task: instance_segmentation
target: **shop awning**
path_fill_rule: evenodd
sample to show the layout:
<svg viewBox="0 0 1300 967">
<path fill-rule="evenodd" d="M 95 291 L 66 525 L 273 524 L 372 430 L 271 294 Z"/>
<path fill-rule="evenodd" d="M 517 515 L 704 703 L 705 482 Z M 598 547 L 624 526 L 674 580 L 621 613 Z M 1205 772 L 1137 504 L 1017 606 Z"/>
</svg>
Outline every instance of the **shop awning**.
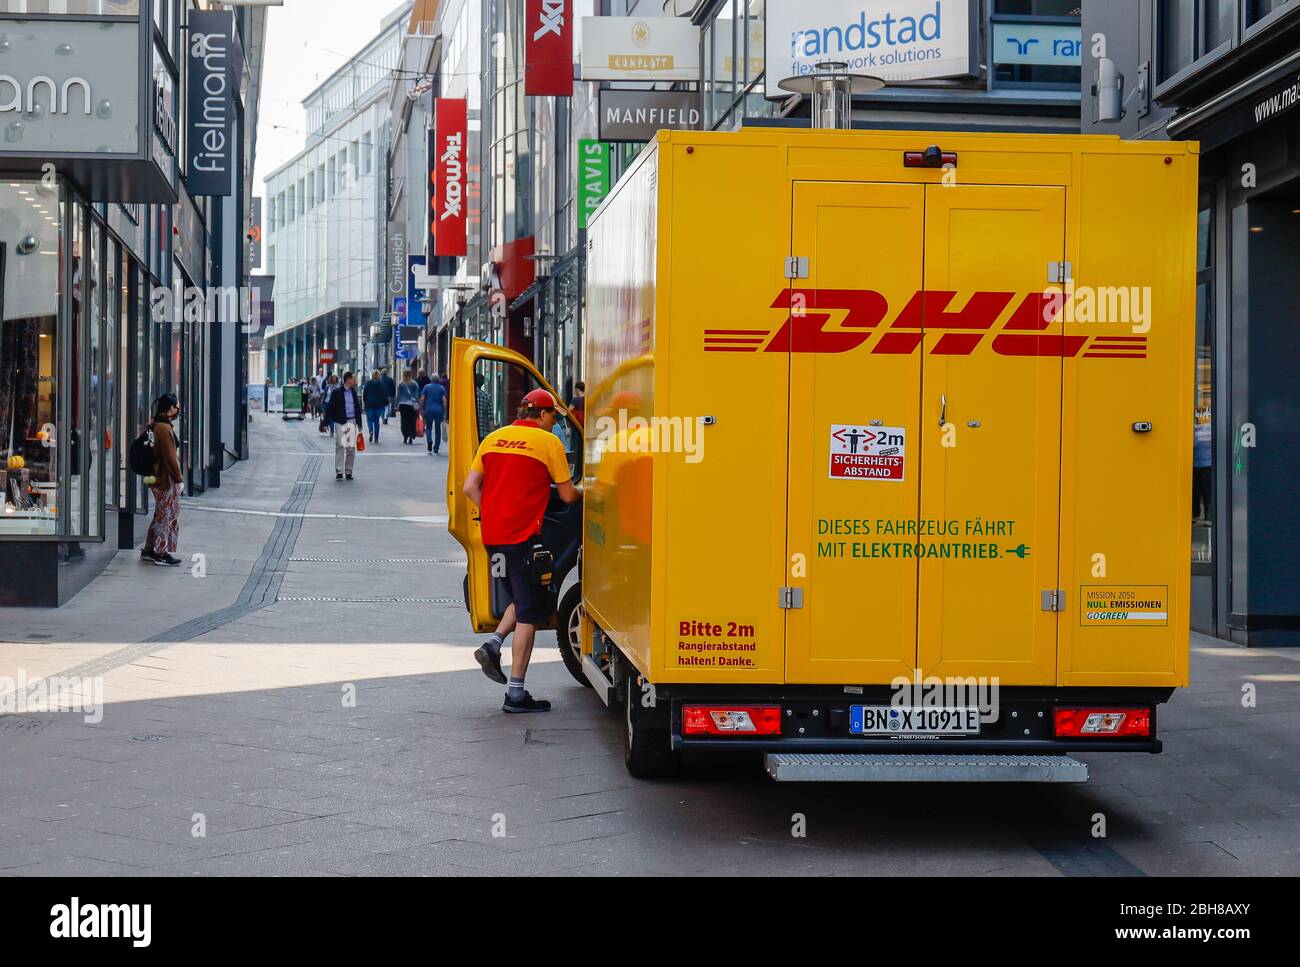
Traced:
<svg viewBox="0 0 1300 967">
<path fill-rule="evenodd" d="M 1167 123 L 1166 130 L 1171 138 L 1199 140 L 1205 153 L 1272 121 L 1294 115 L 1300 104 L 1300 51 L 1297 51 L 1205 102 L 1178 114 Z"/>
</svg>

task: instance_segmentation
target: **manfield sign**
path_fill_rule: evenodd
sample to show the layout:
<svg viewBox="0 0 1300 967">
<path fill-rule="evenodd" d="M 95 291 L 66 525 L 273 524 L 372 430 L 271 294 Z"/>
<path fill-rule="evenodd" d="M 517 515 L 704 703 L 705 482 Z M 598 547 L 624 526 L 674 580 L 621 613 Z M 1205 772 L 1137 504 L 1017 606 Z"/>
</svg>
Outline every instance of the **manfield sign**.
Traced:
<svg viewBox="0 0 1300 967">
<path fill-rule="evenodd" d="M 968 76 L 977 68 L 978 0 L 821 0 L 815 3 L 784 2 L 769 5 L 766 15 L 765 66 L 770 82 L 767 87 L 769 97 L 789 96 L 777 89 L 776 81 L 814 72 L 817 62 L 844 61 L 851 72 L 873 75 L 894 82 Z"/>
<path fill-rule="evenodd" d="M 702 126 L 701 94 L 695 91 L 602 90 L 599 93 L 599 133 L 601 141 L 643 143 L 653 138 L 658 130 L 696 130 Z"/>
</svg>

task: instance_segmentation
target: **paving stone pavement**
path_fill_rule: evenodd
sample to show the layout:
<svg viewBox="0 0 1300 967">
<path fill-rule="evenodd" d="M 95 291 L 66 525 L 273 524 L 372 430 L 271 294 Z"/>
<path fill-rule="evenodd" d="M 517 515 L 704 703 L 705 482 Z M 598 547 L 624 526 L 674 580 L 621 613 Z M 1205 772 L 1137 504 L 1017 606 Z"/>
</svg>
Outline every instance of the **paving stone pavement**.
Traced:
<svg viewBox="0 0 1300 967">
<path fill-rule="evenodd" d="M 774 785 L 751 758 L 693 763 L 673 782 L 631 780 L 621 762 L 619 722 L 565 672 L 549 634 L 539 646 L 528 683 L 556 706 L 545 716 L 507 717 L 499 712 L 500 690 L 478 671 L 460 597 L 464 554 L 444 530 L 446 460 L 401 444 L 393 424 L 358 461 L 355 482 L 334 481 L 331 444 L 311 426 L 260 414 L 251 432 L 256 457 L 224 474 L 222 488 L 185 501 L 181 537 L 185 569 L 147 568 L 129 551 L 63 609 L 0 611 L 0 682 L 76 672 L 102 681 L 102 721 L 59 709 L 0 715 L 0 873 L 7 875 L 485 875 L 548 872 L 570 874 L 1057 875 L 1300 874 L 1300 765 L 1293 752 L 1300 729 L 1300 652 L 1243 649 L 1194 635 L 1193 686 L 1161 711 L 1164 756 L 1087 756 L 1093 778 L 1085 787 Z M 1242 708 L 1245 684 L 1257 689 L 1256 707 Z M 806 836 L 792 836 L 796 814 L 803 816 Z M 1100 815 L 1107 836 L 1091 835 Z"/>
</svg>

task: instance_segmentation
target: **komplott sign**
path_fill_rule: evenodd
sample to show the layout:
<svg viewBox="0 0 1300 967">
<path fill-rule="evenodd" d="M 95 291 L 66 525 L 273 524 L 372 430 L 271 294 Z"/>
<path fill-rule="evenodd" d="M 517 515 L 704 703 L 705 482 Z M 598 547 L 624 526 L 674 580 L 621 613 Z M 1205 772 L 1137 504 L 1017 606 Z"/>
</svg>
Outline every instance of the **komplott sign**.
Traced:
<svg viewBox="0 0 1300 967">
<path fill-rule="evenodd" d="M 765 54 L 769 98 L 789 96 L 777 89 L 775 80 L 812 73 L 819 62 L 844 61 L 851 72 L 873 75 L 888 81 L 906 81 L 970 75 L 979 61 L 974 46 L 979 30 L 972 30 L 978 8 L 977 0 L 820 0 L 816 3 L 774 3 L 767 11 Z"/>
<path fill-rule="evenodd" d="M 429 147 L 431 190 L 429 252 L 436 256 L 463 256 L 467 254 L 467 220 L 465 206 L 466 175 L 467 103 L 464 98 L 437 98 L 435 102 L 435 119 Z"/>
<path fill-rule="evenodd" d="M 581 62 L 583 80 L 672 80 L 691 81 L 698 80 L 700 65 L 700 29 L 681 17 L 583 17 Z"/>
<path fill-rule="evenodd" d="M 606 142 L 631 142 L 642 143 L 653 138 L 656 131 L 663 129 L 674 130 L 698 129 L 701 125 L 702 113 L 700 93 L 691 91 L 644 91 L 602 90 L 599 94 L 599 140 Z"/>
</svg>

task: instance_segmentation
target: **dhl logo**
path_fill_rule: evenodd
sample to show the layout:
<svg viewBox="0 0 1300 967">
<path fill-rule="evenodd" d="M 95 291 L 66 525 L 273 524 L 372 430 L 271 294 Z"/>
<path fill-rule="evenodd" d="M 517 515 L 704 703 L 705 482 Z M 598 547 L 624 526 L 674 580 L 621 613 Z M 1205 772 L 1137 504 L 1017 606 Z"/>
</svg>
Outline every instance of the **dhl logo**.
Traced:
<svg viewBox="0 0 1300 967">
<path fill-rule="evenodd" d="M 497 440 L 494 447 L 505 449 L 527 449 L 528 445 L 527 441 L 517 440 L 503 440 Z"/>
<path fill-rule="evenodd" d="M 770 307 L 789 310 L 794 300 L 798 306 L 779 330 L 741 329 L 705 329 L 704 346 L 705 352 L 757 352 L 838 354 L 858 349 L 878 334 L 870 352 L 879 355 L 910 355 L 919 349 L 926 333 L 942 332 L 930 351 L 931 355 L 966 356 L 974 352 L 1018 295 L 1010 292 L 975 292 L 960 310 L 948 310 L 958 293 L 951 291 L 918 291 L 887 327 L 881 325 L 889 315 L 889 302 L 882 293 L 872 290 L 798 289 L 782 291 Z M 1032 292 L 1023 296 L 1003 327 L 992 335 L 991 348 L 995 354 L 1012 357 L 1037 357 L 1143 359 L 1147 356 L 1147 337 L 1138 335 L 1068 335 L 1047 332 L 1065 303 L 1058 292 Z M 835 314 L 843 316 L 836 328 L 825 328 Z"/>
</svg>

